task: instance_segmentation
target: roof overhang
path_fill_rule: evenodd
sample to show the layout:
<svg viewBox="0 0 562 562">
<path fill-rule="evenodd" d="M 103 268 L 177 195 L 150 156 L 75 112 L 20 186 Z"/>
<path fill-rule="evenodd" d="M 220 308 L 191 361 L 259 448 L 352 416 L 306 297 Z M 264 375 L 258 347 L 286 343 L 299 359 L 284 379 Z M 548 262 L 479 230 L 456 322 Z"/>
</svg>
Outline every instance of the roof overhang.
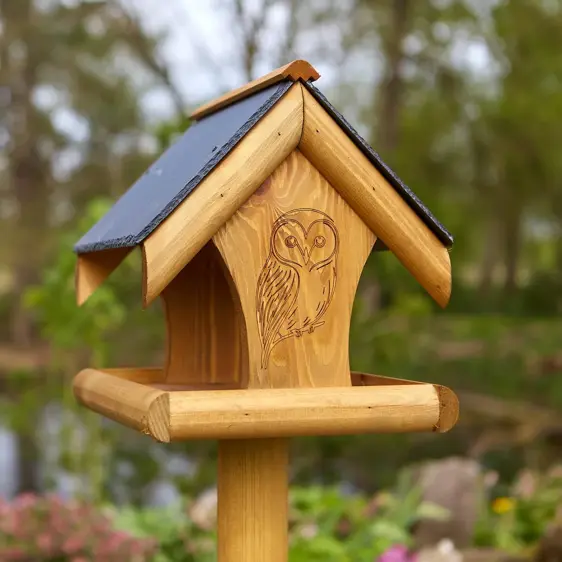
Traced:
<svg viewBox="0 0 562 562">
<path fill-rule="evenodd" d="M 76 266 L 75 279 L 75 284 L 77 303 L 80 307 L 85 302 L 115 269 L 117 269 L 133 248 L 127 247 L 119 247 L 79 255 Z"/>
</svg>

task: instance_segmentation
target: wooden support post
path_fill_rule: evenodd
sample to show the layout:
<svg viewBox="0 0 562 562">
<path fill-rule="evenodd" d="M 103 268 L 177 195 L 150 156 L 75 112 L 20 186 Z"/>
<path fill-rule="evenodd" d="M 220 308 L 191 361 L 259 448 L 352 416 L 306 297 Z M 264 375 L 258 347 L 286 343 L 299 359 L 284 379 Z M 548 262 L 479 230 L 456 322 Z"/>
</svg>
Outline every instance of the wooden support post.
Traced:
<svg viewBox="0 0 562 562">
<path fill-rule="evenodd" d="M 218 562 L 288 562 L 288 439 L 223 440 L 219 442 L 218 483 Z"/>
</svg>

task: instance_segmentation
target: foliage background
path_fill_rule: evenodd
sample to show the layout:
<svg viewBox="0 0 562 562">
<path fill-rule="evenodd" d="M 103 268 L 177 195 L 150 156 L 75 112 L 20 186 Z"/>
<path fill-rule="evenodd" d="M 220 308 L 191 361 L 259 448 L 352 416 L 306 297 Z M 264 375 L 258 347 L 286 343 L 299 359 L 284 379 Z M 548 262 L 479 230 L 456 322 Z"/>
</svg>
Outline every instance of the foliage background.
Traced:
<svg viewBox="0 0 562 562">
<path fill-rule="evenodd" d="M 134 255 L 82 310 L 75 307 L 73 294 L 74 242 L 189 124 L 187 116 L 196 104 L 297 57 L 309 59 L 323 74 L 319 86 L 455 236 L 453 297 L 447 310 L 440 311 L 392 255 L 372 255 L 363 276 L 354 314 L 351 341 L 353 369 L 448 384 L 459 393 L 463 409 L 459 426 L 447 436 L 376 436 L 294 440 L 292 475 L 294 485 L 342 485 L 370 494 L 395 484 L 398 467 L 460 454 L 499 474 L 497 490 L 507 490 L 522 469 L 545 471 L 559 459 L 562 442 L 562 323 L 562 126 L 562 2 L 558 0 L 315 0 L 214 0 L 207 5 L 193 0 L 169 0 L 164 11 L 157 0 L 4 0 L 0 1 L 0 406 L 1 418 L 0 492 L 9 498 L 21 492 L 59 491 L 63 496 L 138 506 L 170 502 L 179 493 L 193 496 L 214 482 L 215 445 L 191 444 L 164 448 L 77 409 L 69 392 L 69 378 L 85 365 L 148 365 L 162 362 L 163 321 L 159 306 L 140 310 L 139 261 Z"/>
</svg>

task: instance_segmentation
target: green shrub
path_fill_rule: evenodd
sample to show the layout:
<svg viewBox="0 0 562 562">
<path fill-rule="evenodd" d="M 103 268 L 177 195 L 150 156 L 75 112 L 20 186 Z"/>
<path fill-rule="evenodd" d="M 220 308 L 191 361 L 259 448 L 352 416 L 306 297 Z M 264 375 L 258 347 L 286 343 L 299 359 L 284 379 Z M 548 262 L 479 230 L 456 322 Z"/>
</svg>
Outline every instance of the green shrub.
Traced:
<svg viewBox="0 0 562 562">
<path fill-rule="evenodd" d="M 115 511 L 114 516 L 115 526 L 138 537 L 151 538 L 158 542 L 158 550 L 151 562 L 212 562 L 216 561 L 215 548 L 215 533 L 202 529 L 190 520 L 185 510 L 179 505 L 164 509 L 160 508 L 147 508 L 143 509 L 127 508 Z"/>
<path fill-rule="evenodd" d="M 482 510 L 482 515 L 475 534 L 475 543 L 480 546 L 491 546 L 516 553 L 520 553 L 533 548 L 544 535 L 548 528 L 557 518 L 562 500 L 562 475 L 558 469 L 546 474 L 538 474 L 527 471 L 523 472 L 506 496 L 496 498 Z"/>
</svg>

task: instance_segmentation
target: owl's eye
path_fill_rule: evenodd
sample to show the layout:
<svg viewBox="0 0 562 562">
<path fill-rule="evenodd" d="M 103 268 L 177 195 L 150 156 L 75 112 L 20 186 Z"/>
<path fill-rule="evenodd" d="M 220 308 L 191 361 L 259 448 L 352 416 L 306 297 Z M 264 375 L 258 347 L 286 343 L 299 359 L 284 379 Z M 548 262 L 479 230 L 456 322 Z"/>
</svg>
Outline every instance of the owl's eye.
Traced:
<svg viewBox="0 0 562 562">
<path fill-rule="evenodd" d="M 297 245 L 297 241 L 295 237 L 296 236 L 289 236 L 285 239 L 285 243 L 288 248 L 293 248 Z"/>
<path fill-rule="evenodd" d="M 314 240 L 314 244 L 315 246 L 320 248 L 324 246 L 326 244 L 326 240 L 325 237 L 321 236 L 316 236 Z"/>
</svg>

